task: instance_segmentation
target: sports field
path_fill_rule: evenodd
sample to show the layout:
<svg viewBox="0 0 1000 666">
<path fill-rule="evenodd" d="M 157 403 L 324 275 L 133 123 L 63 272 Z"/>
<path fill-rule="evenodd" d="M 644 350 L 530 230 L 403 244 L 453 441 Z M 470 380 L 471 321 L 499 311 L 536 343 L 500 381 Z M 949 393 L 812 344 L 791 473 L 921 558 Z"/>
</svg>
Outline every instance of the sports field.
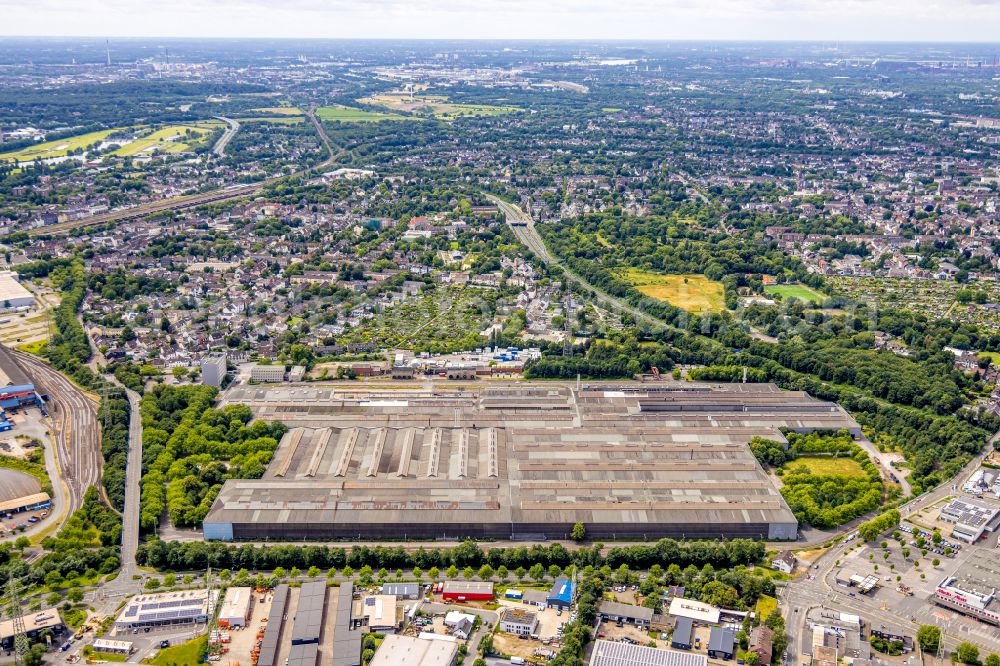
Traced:
<svg viewBox="0 0 1000 666">
<path fill-rule="evenodd" d="M 866 474 L 858 463 L 850 457 L 842 457 L 836 458 L 817 456 L 801 456 L 785 464 L 786 471 L 802 465 L 806 466 L 813 475 L 838 475 L 864 478 Z"/>
<path fill-rule="evenodd" d="M 89 133 L 57 140 L 40 143 L 15 151 L 0 154 L 0 161 L 7 161 L 28 162 L 37 158 L 46 159 L 65 156 L 71 151 L 83 148 L 102 141 L 117 130 L 109 129 Z"/>
<path fill-rule="evenodd" d="M 421 114 L 430 114 L 440 120 L 453 120 L 458 118 L 496 116 L 518 112 L 523 110 L 517 107 L 475 104 L 451 103 L 446 96 L 436 95 L 411 95 L 407 92 L 389 92 L 375 95 L 357 101 L 363 103 L 376 105 L 395 110 Z"/>
<path fill-rule="evenodd" d="M 711 280 L 700 274 L 679 275 L 675 274 L 664 274 L 637 269 L 628 269 L 624 276 L 627 282 L 645 295 L 661 300 L 693 313 L 718 312 L 725 310 L 724 287 L 722 283 Z"/>
<path fill-rule="evenodd" d="M 370 111 L 349 107 L 338 106 L 336 107 L 321 107 L 316 110 L 316 115 L 320 120 L 327 121 L 352 122 L 375 122 L 393 120 L 401 121 L 410 120 L 419 120 L 419 119 L 396 114 Z"/>
<path fill-rule="evenodd" d="M 801 284 L 792 284 L 790 285 L 775 285 L 765 286 L 764 290 L 767 295 L 780 295 L 783 300 L 793 298 L 816 304 L 822 304 L 828 297 L 811 288 Z"/>
<path fill-rule="evenodd" d="M 217 121 L 207 121 L 203 123 L 187 125 L 170 125 L 151 132 L 129 143 L 114 151 L 112 155 L 127 157 L 157 151 L 171 153 L 182 152 L 190 149 L 205 135 L 223 124 Z"/>
</svg>

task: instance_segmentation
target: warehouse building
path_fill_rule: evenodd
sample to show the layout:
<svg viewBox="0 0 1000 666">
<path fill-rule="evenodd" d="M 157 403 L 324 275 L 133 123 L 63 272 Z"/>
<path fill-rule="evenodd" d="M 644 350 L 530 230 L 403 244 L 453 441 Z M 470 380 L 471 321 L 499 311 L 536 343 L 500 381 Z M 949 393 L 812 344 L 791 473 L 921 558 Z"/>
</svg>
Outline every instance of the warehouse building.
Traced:
<svg viewBox="0 0 1000 666">
<path fill-rule="evenodd" d="M 405 636 L 401 635 L 388 635 L 382 642 L 368 666 L 452 666 L 456 663 L 458 654 L 458 645 L 456 641 L 440 640 L 435 640 L 431 638 Z"/>
<path fill-rule="evenodd" d="M 23 616 L 25 633 L 32 642 L 41 641 L 46 634 L 50 634 L 55 637 L 60 636 L 66 629 L 58 610 L 54 608 L 48 608 L 35 613 L 28 613 Z M 0 621 L 0 650 L 12 650 L 15 634 L 14 621 L 10 619 Z"/>
<path fill-rule="evenodd" d="M 651 626 L 654 611 L 646 607 L 605 600 L 601 600 L 598 605 L 598 611 L 600 618 L 604 621 L 632 624 L 641 628 L 645 628 Z"/>
<path fill-rule="evenodd" d="M 462 581 L 456 580 L 444 581 L 442 592 L 442 596 L 444 600 L 451 601 L 485 601 L 492 600 L 494 596 L 493 582 Z"/>
<path fill-rule="evenodd" d="M 984 501 L 953 499 L 941 509 L 939 517 L 943 521 L 954 524 L 951 536 L 968 543 L 973 543 L 980 539 L 986 532 L 995 529 L 998 516 L 1000 516 L 1000 505 L 991 504 Z"/>
<path fill-rule="evenodd" d="M 309 582 L 302 585 L 299 592 L 298 601 L 292 627 L 291 645 L 314 644 L 319 642 L 325 614 L 327 586 L 322 582 Z"/>
<path fill-rule="evenodd" d="M 754 435 L 783 441 L 782 428 L 799 431 L 837 429 L 857 430 L 857 424 L 837 405 L 769 385 L 655 384 L 626 383 L 574 389 L 570 383 L 493 387 L 436 385 L 433 389 L 377 387 L 337 388 L 242 386 L 228 392 L 226 402 L 247 403 L 258 418 L 282 421 L 293 427 L 282 440 L 263 478 L 256 480 L 227 480 L 204 521 L 204 537 L 213 540 L 398 539 L 463 538 L 568 539 L 574 523 L 583 522 L 590 538 L 749 538 L 794 539 L 797 535 L 796 519 L 748 448 Z"/>
<path fill-rule="evenodd" d="M 692 619 L 688 617 L 679 617 L 676 621 L 671 639 L 671 647 L 683 650 L 691 650 L 693 645 L 693 638 L 694 624 Z"/>
<path fill-rule="evenodd" d="M 384 583 L 381 591 L 383 595 L 391 595 L 406 600 L 415 600 L 421 597 L 421 585 L 418 583 Z"/>
<path fill-rule="evenodd" d="M 253 606 L 253 595 L 251 587 L 231 587 L 227 589 L 222 603 L 218 619 L 219 626 L 229 628 L 246 627 L 252 614 Z"/>
<path fill-rule="evenodd" d="M 218 591 L 213 591 L 210 597 L 208 590 L 199 589 L 176 592 L 138 595 L 128 602 L 115 622 L 115 630 L 122 631 L 169 626 L 206 623 L 218 598 Z"/>
<path fill-rule="evenodd" d="M 29 291 L 18 281 L 16 273 L 9 271 L 0 271 L 0 311 L 7 312 L 17 310 L 23 310 L 32 307 L 35 303 L 35 296 Z"/>
<path fill-rule="evenodd" d="M 704 655 L 655 648 L 634 644 L 598 639 L 595 644 L 589 666 L 706 666 L 707 660 Z"/>
</svg>

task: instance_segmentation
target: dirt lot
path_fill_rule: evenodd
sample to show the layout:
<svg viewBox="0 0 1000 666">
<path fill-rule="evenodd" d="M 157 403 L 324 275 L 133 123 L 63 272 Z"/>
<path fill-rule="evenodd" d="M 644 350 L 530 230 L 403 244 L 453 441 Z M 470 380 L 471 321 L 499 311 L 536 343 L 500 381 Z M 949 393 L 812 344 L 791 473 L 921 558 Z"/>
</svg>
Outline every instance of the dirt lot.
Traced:
<svg viewBox="0 0 1000 666">
<path fill-rule="evenodd" d="M 613 622 L 603 622 L 598 629 L 598 636 L 607 640 L 616 641 L 626 638 L 636 641 L 641 645 L 648 645 L 651 640 L 655 640 L 657 647 L 669 647 L 669 640 L 664 641 L 659 639 L 659 633 L 656 633 L 657 639 L 652 639 L 648 631 L 638 628 L 630 624 L 624 624 L 620 628 Z"/>
</svg>

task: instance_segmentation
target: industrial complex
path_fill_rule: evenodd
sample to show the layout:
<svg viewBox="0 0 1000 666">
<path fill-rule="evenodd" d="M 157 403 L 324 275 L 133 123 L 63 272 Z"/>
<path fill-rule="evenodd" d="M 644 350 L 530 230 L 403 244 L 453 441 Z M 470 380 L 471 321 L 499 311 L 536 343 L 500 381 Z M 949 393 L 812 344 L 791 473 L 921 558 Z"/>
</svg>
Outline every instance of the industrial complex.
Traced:
<svg viewBox="0 0 1000 666">
<path fill-rule="evenodd" d="M 840 406 L 768 384 L 632 383 L 605 384 L 534 383 L 526 385 L 401 388 L 352 386 L 263 388 L 244 385 L 228 392 L 224 401 L 249 404 L 258 418 L 283 421 L 290 426 L 262 480 L 227 480 L 204 521 L 204 536 L 214 540 L 265 540 L 468 537 L 567 538 L 574 524 L 581 521 L 593 538 L 796 538 L 797 521 L 750 451 L 747 443 L 756 435 L 783 441 L 782 431 L 847 430 L 859 435 L 860 427 Z"/>
</svg>

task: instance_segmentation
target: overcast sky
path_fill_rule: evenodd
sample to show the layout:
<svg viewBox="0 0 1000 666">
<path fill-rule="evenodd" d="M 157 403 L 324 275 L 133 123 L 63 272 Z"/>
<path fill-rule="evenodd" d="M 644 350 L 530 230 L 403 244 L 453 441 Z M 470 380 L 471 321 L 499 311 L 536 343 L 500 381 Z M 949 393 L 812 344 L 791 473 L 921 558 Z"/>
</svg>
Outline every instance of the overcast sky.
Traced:
<svg viewBox="0 0 1000 666">
<path fill-rule="evenodd" d="M 0 0 L 0 35 L 106 36 L 404 38 L 559 38 L 922 41 L 977 41 L 1000 42 L 1000 0 L 158 0 Z"/>
</svg>

